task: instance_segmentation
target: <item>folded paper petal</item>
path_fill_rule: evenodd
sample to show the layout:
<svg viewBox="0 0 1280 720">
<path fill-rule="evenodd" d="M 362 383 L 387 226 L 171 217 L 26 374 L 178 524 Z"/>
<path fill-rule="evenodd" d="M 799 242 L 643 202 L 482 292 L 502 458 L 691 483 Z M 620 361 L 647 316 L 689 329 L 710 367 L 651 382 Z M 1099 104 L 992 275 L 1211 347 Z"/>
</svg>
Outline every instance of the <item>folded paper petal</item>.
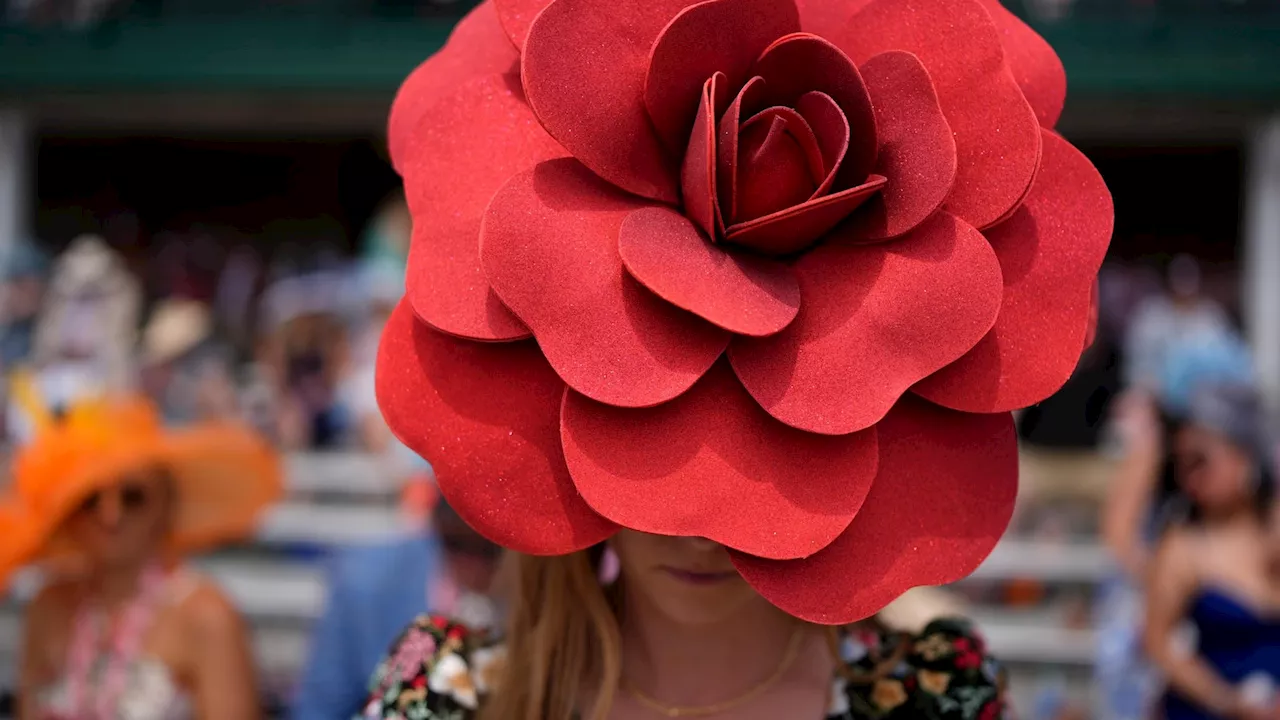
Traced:
<svg viewBox="0 0 1280 720">
<path fill-rule="evenodd" d="M 517 76 L 491 76 L 471 81 L 430 109 L 406 154 L 404 169 L 406 196 L 415 222 L 406 275 L 406 294 L 419 317 L 437 329 L 457 336 L 489 341 L 501 341 L 529 337 L 529 330 L 492 294 L 479 260 L 480 221 L 493 194 L 514 174 L 533 167 L 542 160 L 565 156 L 565 151 L 541 128 L 522 98 Z"/>
<path fill-rule="evenodd" d="M 886 181 L 883 176 L 873 175 L 862 185 L 801 203 L 777 212 L 729 227 L 726 232 L 726 241 L 772 255 L 786 255 L 805 249 L 829 232 L 882 188 Z"/>
<path fill-rule="evenodd" d="M 522 58 L 522 78 L 529 101 L 543 125 L 573 156 L 605 180 L 633 194 L 674 205 L 678 200 L 679 163 L 662 144 L 648 116 L 644 101 L 644 86 L 650 50 L 662 29 L 684 8 L 695 3 L 688 0 L 625 0 L 603 3 L 593 0 L 555 0 L 536 17 L 525 43 Z"/>
<path fill-rule="evenodd" d="M 758 77 L 752 77 L 740 90 L 721 117 L 718 127 L 717 154 L 718 195 L 720 215 L 728 226 L 737 215 L 737 170 L 739 159 L 739 135 L 742 119 L 751 117 L 760 108 L 764 92 L 764 81 Z"/>
<path fill-rule="evenodd" d="M 939 212 L 926 224 L 894 242 L 871 245 L 826 244 L 803 256 L 794 267 L 800 282 L 802 303 L 797 319 L 778 335 L 761 339 L 739 338 L 730 346 L 729 357 L 743 384 L 765 410 L 784 423 L 813 433 L 840 434 L 861 430 L 877 423 L 912 385 L 963 355 L 986 334 L 997 318 L 1002 290 L 999 262 L 982 234 L 948 213 Z"/>
<path fill-rule="evenodd" d="M 649 60 L 644 89 L 645 106 L 656 130 L 668 148 L 678 152 L 684 149 L 704 82 L 716 72 L 724 73 L 728 80 L 726 87 L 736 90 L 749 78 L 748 72 L 758 56 L 777 38 L 799 30 L 798 13 L 792 0 L 707 0 L 683 9 L 661 32 L 653 46 Z"/>
<path fill-rule="evenodd" d="M 722 222 L 717 210 L 717 196 L 716 119 L 725 106 L 727 99 L 727 81 L 723 73 L 716 73 L 706 81 L 693 127 L 690 132 L 681 175 L 682 192 L 686 214 L 698 224 L 709 238 L 716 238 L 721 231 Z"/>
<path fill-rule="evenodd" d="M 641 410 L 609 407 L 572 392 L 566 394 L 562 419 L 563 445 L 570 472 L 583 498 L 599 513 L 628 528 L 661 535 L 707 537 L 741 552 L 777 559 L 804 558 L 823 549 L 845 530 L 863 503 L 876 472 L 876 431 L 834 437 L 802 432 L 777 422 L 757 406 L 722 360 L 686 394 L 661 406 Z"/>
<path fill-rule="evenodd" d="M 533 21 L 542 10 L 550 4 L 551 0 L 491 0 L 496 10 L 497 17 L 511 44 L 518 50 L 522 49 Z"/>
<path fill-rule="evenodd" d="M 1051 129 L 1056 125 L 1064 107 L 1067 85 L 1065 70 L 1060 59 L 1050 45 L 1036 32 L 1002 5 L 1000 0 L 981 0 L 999 30 L 1007 61 L 1024 95 L 1035 111 L 1042 126 Z"/>
<path fill-rule="evenodd" d="M 999 412 L 1026 407 L 1046 399 L 1063 386 L 1075 370 L 1088 331 L 1095 280 L 1107 250 L 1113 227 L 1113 206 L 1107 187 L 1089 160 L 1060 136 L 1045 130 L 1044 161 L 1031 193 L 1012 218 L 985 232 L 1001 263 L 1004 289 L 1000 315 L 991 331 L 967 355 L 920 383 L 914 391 L 936 403 L 967 412 Z"/>
<path fill-rule="evenodd" d="M 826 195 L 834 186 L 839 169 L 849 149 L 851 133 L 848 121 L 840 107 L 829 95 L 816 91 L 803 94 L 796 102 L 796 110 L 803 118 L 812 131 L 819 147 L 824 171 L 811 200 Z"/>
<path fill-rule="evenodd" d="M 936 88 L 944 115 L 955 137 L 958 157 L 958 175 L 946 203 L 946 209 L 980 230 L 995 224 L 1012 213 L 1029 189 L 1039 163 L 1041 147 L 1039 123 L 1007 65 L 996 26 L 978 0 L 874 0 L 853 17 L 832 40 L 860 65 L 884 51 L 903 50 L 915 54 L 927 69 Z"/>
<path fill-rule="evenodd" d="M 754 336 L 766 336 L 780 331 L 795 318 L 800 302 L 799 286 L 793 273 L 786 265 L 744 253 L 731 254 L 711 242 L 685 217 L 668 208 L 647 208 L 632 212 L 620 228 L 619 248 L 623 263 L 634 278 L 663 299 L 733 333 Z"/>
<path fill-rule="evenodd" d="M 816 137 L 806 121 L 794 109 L 777 106 L 762 110 L 740 127 L 738 145 L 736 216 L 732 217 L 732 223 L 741 223 L 781 211 L 809 200 L 814 194 L 824 174 L 822 153 Z"/>
<path fill-rule="evenodd" d="M 618 233 L 625 217 L 647 204 L 612 187 L 571 158 L 547 162 L 514 177 L 495 195 L 485 215 L 481 241 L 481 258 L 490 283 L 503 302 L 529 326 L 551 365 L 570 387 L 602 403 L 632 407 L 656 405 L 678 396 L 702 376 L 726 347 L 729 334 L 659 299 L 625 273 L 618 249 Z"/>
<path fill-rule="evenodd" d="M 457 87 L 474 78 L 518 71 L 519 56 L 504 35 L 492 2 L 487 1 L 479 4 L 458 23 L 444 47 L 417 67 L 402 83 L 391 106 L 388 123 L 388 148 L 393 167 L 400 171 L 403 153 L 425 112 L 439 101 L 453 93 Z"/>
<path fill-rule="evenodd" d="M 844 112 L 850 127 L 850 145 L 837 176 L 836 189 L 843 189 L 862 184 L 875 165 L 877 146 L 876 120 L 871 101 L 859 71 L 849 57 L 829 41 L 809 33 L 796 33 L 778 40 L 765 50 L 754 67 L 754 74 L 764 79 L 765 102 L 769 105 L 794 106 L 803 94 L 814 91 L 825 93 L 836 101 Z"/>
<path fill-rule="evenodd" d="M 560 445 L 559 408 L 565 387 L 531 342 L 495 345 L 458 340 L 437 332 L 418 322 L 406 302 L 395 309 L 383 332 L 377 364 L 376 393 L 383 415 L 398 439 L 431 462 L 440 491 L 464 520 L 488 539 L 517 551 L 540 555 L 562 554 L 586 548 L 611 536 L 618 528 L 591 510 L 576 492 L 569 476 Z"/>
<path fill-rule="evenodd" d="M 819 624 L 844 624 L 870 617 L 908 589 L 950 583 L 971 574 L 991 552 L 1010 520 L 1017 491 L 1017 442 L 1011 415 L 969 415 L 941 409 L 908 396 L 876 427 L 880 458 L 878 474 L 861 509 L 847 530 L 828 547 L 809 558 L 793 561 L 768 560 L 737 552 L 730 552 L 741 575 L 765 597 L 790 615 Z"/>
<path fill-rule="evenodd" d="M 873 242 L 901 236 L 922 223 L 941 207 L 954 185 L 957 167 L 955 140 L 938 103 L 936 92 L 926 70 L 915 56 L 906 52 L 895 51 L 877 55 L 863 65 L 861 69 L 876 110 L 880 147 L 875 171 L 889 180 L 881 193 L 870 201 L 840 232 L 841 239 L 860 242 Z"/>
</svg>

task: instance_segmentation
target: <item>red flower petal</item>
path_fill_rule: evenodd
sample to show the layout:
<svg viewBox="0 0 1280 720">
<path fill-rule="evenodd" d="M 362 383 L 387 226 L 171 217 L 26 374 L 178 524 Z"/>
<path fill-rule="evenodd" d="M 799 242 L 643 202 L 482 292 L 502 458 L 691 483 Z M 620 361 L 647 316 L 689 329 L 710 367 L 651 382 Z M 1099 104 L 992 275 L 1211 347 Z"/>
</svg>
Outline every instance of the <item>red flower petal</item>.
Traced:
<svg viewBox="0 0 1280 720">
<path fill-rule="evenodd" d="M 847 21 L 863 7 L 871 2 L 871 0 L 795 0 L 801 16 L 802 31 L 819 35 L 823 35 L 830 30 L 842 28 Z"/>
<path fill-rule="evenodd" d="M 863 185 L 802 203 L 771 214 L 729 227 L 726 232 L 726 241 L 773 255 L 786 255 L 806 248 L 825 235 L 884 186 L 886 180 L 883 176 L 871 175 Z"/>
<path fill-rule="evenodd" d="M 803 256 L 794 266 L 801 285 L 802 308 L 796 320 L 778 335 L 762 339 L 738 338 L 730 348 L 730 360 L 747 389 L 768 412 L 786 424 L 811 432 L 841 434 L 864 429 L 877 423 L 913 384 L 963 355 L 990 329 L 998 314 L 1002 285 L 997 257 L 980 233 L 948 213 L 937 213 L 929 222 L 895 242 L 873 245 L 826 244 Z"/>
<path fill-rule="evenodd" d="M 880 144 L 876 172 L 889 179 L 882 192 L 861 210 L 840 233 L 842 238 L 862 242 L 873 242 L 900 236 L 922 223 L 940 207 L 952 189 L 956 175 L 957 161 L 955 140 L 939 106 L 935 90 L 927 72 L 914 55 L 904 52 L 889 52 L 875 56 L 861 67 L 876 110 Z"/>
<path fill-rule="evenodd" d="M 565 151 L 546 134 L 523 101 L 517 76 L 492 76 L 472 81 L 432 108 L 419 129 L 405 159 L 406 196 L 415 222 L 407 269 L 407 296 L 419 317 L 437 329 L 458 336 L 483 340 L 508 340 L 529 337 L 529 329 L 503 306 L 489 287 L 479 260 L 480 220 L 493 194 L 513 175 L 547 159 L 563 156 Z"/>
<path fill-rule="evenodd" d="M 843 624 L 870 617 L 911 587 L 946 584 L 967 576 L 988 556 L 1010 521 L 1017 489 L 1017 440 L 1010 415 L 973 415 L 951 412 L 907 396 L 877 426 L 880 460 L 877 476 L 863 506 L 844 534 L 819 553 L 803 560 L 776 561 L 733 552 L 734 563 L 745 579 L 773 604 L 798 618 L 822 624 Z"/>
<path fill-rule="evenodd" d="M 749 78 L 748 72 L 755 60 L 776 38 L 799 30 L 799 17 L 794 3 L 789 0 L 708 0 L 684 9 L 663 29 L 652 47 L 644 87 L 644 102 L 659 136 L 672 151 L 684 151 L 698 102 L 699 93 L 706 79 L 720 71 L 728 77 L 727 88 L 740 88 Z"/>
<path fill-rule="evenodd" d="M 820 92 L 810 92 L 801 96 L 796 103 L 796 109 L 811 129 L 819 146 L 825 173 L 811 199 L 815 199 L 828 193 L 835 183 L 837 174 L 850 145 L 851 130 L 847 119 L 838 105 L 830 96 Z"/>
<path fill-rule="evenodd" d="M 643 197 L 674 204 L 678 201 L 678 166 L 660 141 L 650 121 L 644 103 L 644 85 L 650 50 L 662 29 L 684 8 L 693 4 L 690 0 L 627 0 L 605 3 L 594 0 L 555 0 L 536 17 L 524 45 L 522 60 L 523 83 L 530 103 L 544 127 L 582 163 L 610 183 Z"/>
<path fill-rule="evenodd" d="M 1032 191 L 1012 218 L 985 232 L 1001 263 L 1004 289 L 1000 315 L 991 331 L 967 355 L 920 383 L 914 391 L 936 403 L 967 412 L 1000 412 L 1037 404 L 1058 390 L 1074 374 L 1088 330 L 1093 288 L 1110 240 L 1114 217 L 1111 197 L 1100 175 L 1086 157 L 1059 136 L 1044 130 L 1044 160 Z"/>
<path fill-rule="evenodd" d="M 1051 129 L 1057 122 L 1064 107 L 1067 88 L 1066 74 L 1061 61 L 1050 45 L 1030 27 L 1004 7 L 999 0 L 981 0 L 1000 32 L 1001 40 L 1008 63 L 1024 95 L 1035 111 L 1042 126 Z"/>
<path fill-rule="evenodd" d="M 824 175 L 822 152 L 812 130 L 804 119 L 794 109 L 774 106 L 761 111 L 743 124 L 739 131 L 739 156 L 737 166 L 737 214 L 731 222 L 741 223 L 778 212 L 807 201 L 813 196 Z"/>
<path fill-rule="evenodd" d="M 491 2 L 481 2 L 457 24 L 444 47 L 417 67 L 403 82 L 391 107 L 388 124 L 388 147 L 392 164 L 399 172 L 405 150 L 425 113 L 438 101 L 450 95 L 461 85 L 474 78 L 518 71 L 519 55 L 506 39 Z"/>
<path fill-rule="evenodd" d="M 434 331 L 416 321 L 408 305 L 402 301 L 386 324 L 380 345 L 376 377 L 377 397 L 384 417 L 398 438 L 431 462 L 442 494 L 465 521 L 491 540 L 519 552 L 544 555 L 568 553 L 591 546 L 611 536 L 618 528 L 591 510 L 579 496 L 568 474 L 560 444 L 559 407 L 565 387 L 531 342 L 498 345 L 461 341 Z"/>
<path fill-rule="evenodd" d="M 764 93 L 764 81 L 758 77 L 752 77 L 742 88 L 721 117 L 718 129 L 717 155 L 718 159 L 718 197 L 721 217 L 729 224 L 737 214 L 737 167 L 739 160 L 739 132 L 742 116 L 750 116 L 759 106 Z"/>
<path fill-rule="evenodd" d="M 533 21 L 542 10 L 551 3 L 551 0 L 492 0 L 496 10 L 496 14 L 510 42 L 518 49 L 522 49 Z"/>
<path fill-rule="evenodd" d="M 806 433 L 783 425 L 764 413 L 743 389 L 726 363 L 720 362 L 685 395 L 653 409 L 622 409 L 603 405 L 571 392 L 566 395 L 562 418 L 563 447 L 570 472 L 583 498 L 597 511 L 625 527 L 655 534 L 706 537 L 752 555 L 781 559 L 809 556 L 830 544 L 848 526 L 870 489 L 876 466 L 875 431 L 835 437 Z"/>
<path fill-rule="evenodd" d="M 715 73 L 705 82 L 699 108 L 688 142 L 681 175 L 681 180 L 685 211 L 703 230 L 711 238 L 717 237 L 722 224 L 717 211 L 716 117 L 723 111 L 727 95 L 727 81 L 723 73 Z"/>
<path fill-rule="evenodd" d="M 500 298 L 530 327 L 548 360 L 570 387 L 602 403 L 631 407 L 655 405 L 677 397 L 702 376 L 726 347 L 729 334 L 655 297 L 624 272 L 618 249 L 618 234 L 624 218 L 646 204 L 608 185 L 572 159 L 550 161 L 512 178 L 494 197 L 484 217 L 480 254 L 489 280 Z"/>
<path fill-rule="evenodd" d="M 955 137 L 958 156 L 958 174 L 945 208 L 981 230 L 1009 216 L 1029 189 L 1040 160 L 1041 143 L 1038 121 L 1007 65 L 996 26 L 977 0 L 874 0 L 848 22 L 834 40 L 856 63 L 863 64 L 876 54 L 893 50 L 907 50 L 919 57 L 934 82 L 945 117 Z"/>
<path fill-rule="evenodd" d="M 647 208 L 631 213 L 622 224 L 619 235 L 619 247 L 622 260 L 631 275 L 660 297 L 733 333 L 754 336 L 764 336 L 779 332 L 794 319 L 800 304 L 799 286 L 792 271 L 783 264 L 747 254 L 730 254 L 713 244 L 685 217 L 668 208 Z"/>
<path fill-rule="evenodd" d="M 850 145 L 837 175 L 836 188 L 844 189 L 863 183 L 875 165 L 877 148 L 876 120 L 871 101 L 857 67 L 844 52 L 823 38 L 808 33 L 796 33 L 778 40 L 763 52 L 754 69 L 754 74 L 765 79 L 765 102 L 770 105 L 795 106 L 802 94 L 813 91 L 822 92 L 834 99 L 844 113 L 850 127 Z"/>
</svg>

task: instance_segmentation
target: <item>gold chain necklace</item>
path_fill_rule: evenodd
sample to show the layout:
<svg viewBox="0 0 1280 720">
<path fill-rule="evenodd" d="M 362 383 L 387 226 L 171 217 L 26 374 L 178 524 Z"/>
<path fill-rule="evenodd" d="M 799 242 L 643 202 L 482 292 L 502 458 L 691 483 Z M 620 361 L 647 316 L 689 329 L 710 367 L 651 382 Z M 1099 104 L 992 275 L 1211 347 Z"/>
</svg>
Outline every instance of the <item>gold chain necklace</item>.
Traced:
<svg viewBox="0 0 1280 720">
<path fill-rule="evenodd" d="M 773 673 L 767 678 L 737 697 L 716 704 L 703 706 L 676 706 L 666 705 L 628 683 L 624 683 L 624 688 L 634 699 L 647 708 L 667 718 L 681 718 L 704 717 L 719 714 L 743 705 L 761 695 L 779 682 L 785 675 L 797 658 L 803 637 L 803 625 L 799 625 L 791 636 L 781 661 Z"/>
</svg>

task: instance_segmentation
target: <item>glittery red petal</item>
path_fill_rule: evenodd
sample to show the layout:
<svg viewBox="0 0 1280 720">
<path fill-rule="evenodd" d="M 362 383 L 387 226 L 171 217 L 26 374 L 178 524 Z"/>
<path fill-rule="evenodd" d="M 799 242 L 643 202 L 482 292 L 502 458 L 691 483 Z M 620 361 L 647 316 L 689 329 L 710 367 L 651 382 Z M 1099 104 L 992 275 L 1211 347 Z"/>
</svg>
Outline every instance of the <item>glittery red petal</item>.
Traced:
<svg viewBox="0 0 1280 720">
<path fill-rule="evenodd" d="M 1073 375 L 1090 325 L 1092 292 L 1111 237 L 1114 216 L 1111 197 L 1100 175 L 1086 157 L 1059 136 L 1044 130 L 1044 160 L 1031 193 L 1012 218 L 985 232 L 1001 263 L 1005 289 L 999 317 L 990 332 L 964 357 L 921 382 L 914 390 L 935 403 L 969 412 L 996 412 L 1017 409 L 1040 402 L 1058 390 Z"/>
<path fill-rule="evenodd" d="M 715 238 L 721 231 L 722 222 L 718 215 L 717 198 L 716 117 L 724 111 L 727 98 L 727 81 L 723 73 L 716 73 L 704 83 L 702 97 L 691 133 L 690 132 L 681 175 L 681 182 L 685 213 L 701 227 L 708 237 Z"/>
<path fill-rule="evenodd" d="M 927 69 L 936 88 L 942 110 L 955 137 L 958 157 L 958 175 L 946 203 L 946 209 L 981 230 L 1003 220 L 1013 211 L 1029 189 L 1040 160 L 1041 144 L 1038 121 L 1007 65 L 996 26 L 978 0 L 874 0 L 853 17 L 833 39 L 859 65 L 884 51 L 903 50 L 914 53 Z"/>
<path fill-rule="evenodd" d="M 873 0 L 795 0 L 800 13 L 802 30 L 813 34 L 822 35 L 831 30 L 843 28 L 844 24 L 865 5 L 869 4 Z"/>
<path fill-rule="evenodd" d="M 699 93 L 706 79 L 719 71 L 727 76 L 727 88 L 738 89 L 748 78 L 748 71 L 760 53 L 779 37 L 799 30 L 799 16 L 792 0 L 708 0 L 685 9 L 664 28 L 654 44 L 650 55 L 644 89 L 645 105 L 660 138 L 674 151 L 683 151 L 698 103 Z"/>
<path fill-rule="evenodd" d="M 720 213 L 726 224 L 731 224 L 732 218 L 737 216 L 737 181 L 739 154 L 739 129 L 743 117 L 749 117 L 759 109 L 764 92 L 764 81 L 758 77 L 752 77 L 742 88 L 721 117 L 718 128 L 717 155 L 718 196 Z"/>
<path fill-rule="evenodd" d="M 583 164 L 610 183 L 642 197 L 673 204 L 678 201 L 679 164 L 661 142 L 649 118 L 644 101 L 644 84 L 652 45 L 668 22 L 693 1 L 687 0 L 625 0 L 603 3 L 593 0 L 555 0 L 535 18 L 525 43 L 522 58 L 522 78 L 529 101 L 544 127 Z"/>
<path fill-rule="evenodd" d="M 794 106 L 803 94 L 814 91 L 825 93 L 834 99 L 844 112 L 850 128 L 850 144 L 837 176 L 836 189 L 845 189 L 863 183 L 875 164 L 877 148 L 876 120 L 871 101 L 857 67 L 844 52 L 826 40 L 812 34 L 798 33 L 780 39 L 763 52 L 752 73 L 765 79 L 764 100 L 769 105 Z"/>
<path fill-rule="evenodd" d="M 955 141 L 939 106 L 936 93 L 927 72 L 915 56 L 905 52 L 890 52 L 876 56 L 861 67 L 876 109 L 881 145 L 875 172 L 889 179 L 881 193 L 870 201 L 840 232 L 841 239 L 860 242 L 873 242 L 900 236 L 918 226 L 942 206 L 954 183 L 957 165 Z"/>
<path fill-rule="evenodd" d="M 843 532 L 862 504 L 876 471 L 876 439 L 874 430 L 836 437 L 806 433 L 783 425 L 764 413 L 742 388 L 726 363 L 719 363 L 685 395 L 653 409 L 625 409 L 606 406 L 571 392 L 566 395 L 562 418 L 563 452 L 580 495 L 599 513 L 628 528 L 663 535 L 705 537 L 756 556 L 785 559 L 809 556 L 825 547 Z"/>
<path fill-rule="evenodd" d="M 404 81 L 398 91 L 391 107 L 388 123 L 388 147 L 392 165 L 400 171 L 404 152 L 426 111 L 437 102 L 450 95 L 461 85 L 473 78 L 518 71 L 519 55 L 507 40 L 500 25 L 492 3 L 487 1 L 478 5 L 458 23 L 444 47 L 417 67 Z"/>
<path fill-rule="evenodd" d="M 564 387 L 532 342 L 494 345 L 460 340 L 441 334 L 416 321 L 407 303 L 399 304 L 383 331 L 377 364 L 376 393 L 386 421 L 399 439 L 431 462 L 441 493 L 465 521 L 486 537 L 515 551 L 543 555 L 562 554 L 586 548 L 611 536 L 618 528 L 591 510 L 579 496 L 569 476 L 561 448 L 558 414 Z"/>
<path fill-rule="evenodd" d="M 850 126 L 838 104 L 827 94 L 819 92 L 804 93 L 797 101 L 796 109 L 811 129 L 819 146 L 824 170 L 823 177 L 811 199 L 815 199 L 827 194 L 832 188 L 836 180 L 836 176 L 850 145 Z"/>
<path fill-rule="evenodd" d="M 879 469 L 868 498 L 846 531 L 828 547 L 807 559 L 788 561 L 768 560 L 737 552 L 730 553 L 738 570 L 764 597 L 791 615 L 816 623 L 844 624 L 870 617 L 912 587 L 942 585 L 962 578 L 973 572 L 990 553 L 1011 519 L 1017 488 L 1018 461 L 1015 429 L 1010 415 L 971 415 L 953 412 L 907 397 L 876 427 L 880 456 Z"/>
<path fill-rule="evenodd" d="M 490 289 L 479 260 L 480 220 L 492 196 L 511 176 L 546 159 L 565 156 L 565 151 L 546 134 L 524 103 L 516 76 L 492 76 L 474 80 L 432 108 L 415 134 L 412 147 L 407 148 L 404 169 L 406 195 L 413 218 L 414 231 L 408 259 L 406 294 L 418 316 L 439 330 L 462 337 L 494 341 L 528 338 L 530 330 L 505 308 Z"/>
<path fill-rule="evenodd" d="M 811 432 L 842 434 L 870 427 L 882 418 L 909 387 L 966 353 L 992 326 L 998 313 L 1002 286 L 998 260 L 983 235 L 948 213 L 940 212 L 924 225 L 892 243 L 870 245 L 826 244 L 803 256 L 793 267 L 800 281 L 802 304 L 798 317 L 782 333 L 763 339 L 737 338 L 728 354 L 745 387 L 769 413 L 786 424 Z"/>
<path fill-rule="evenodd" d="M 727 345 L 729 334 L 657 298 L 624 271 L 618 248 L 618 230 L 627 216 L 648 203 L 617 191 L 571 158 L 544 163 L 511 179 L 494 197 L 484 217 L 480 255 L 489 281 L 500 298 L 532 331 L 549 362 L 570 387 L 602 403 L 629 407 L 657 405 L 685 392 L 711 366 Z"/>
<path fill-rule="evenodd" d="M 496 10 L 497 17 L 511 44 L 518 49 L 522 49 L 534 19 L 553 0 L 492 0 Z"/>
<path fill-rule="evenodd" d="M 761 111 L 742 125 L 739 131 L 738 145 L 736 216 L 732 218 L 732 223 L 742 223 L 782 211 L 813 198 L 824 175 L 822 151 L 812 130 L 802 116 L 792 108 L 776 106 Z"/>
<path fill-rule="evenodd" d="M 619 235 L 619 249 L 624 264 L 633 277 L 663 299 L 733 333 L 754 336 L 763 336 L 779 332 L 794 319 L 800 304 L 799 286 L 793 273 L 786 265 L 745 253 L 730 254 L 711 242 L 687 218 L 667 208 L 646 208 L 630 214 L 622 224 Z"/>
<path fill-rule="evenodd" d="M 769 215 L 728 227 L 725 241 L 773 255 L 785 255 L 807 248 L 846 218 L 883 187 L 886 181 L 882 176 L 871 175 L 863 185 L 802 203 Z"/>
<path fill-rule="evenodd" d="M 1023 93 L 1035 111 L 1042 126 L 1051 129 L 1057 122 L 1064 107 L 1067 85 L 1065 70 L 1060 59 L 1050 45 L 1030 27 L 1010 12 L 997 0 L 981 0 L 999 30 L 1007 61 Z"/>
</svg>

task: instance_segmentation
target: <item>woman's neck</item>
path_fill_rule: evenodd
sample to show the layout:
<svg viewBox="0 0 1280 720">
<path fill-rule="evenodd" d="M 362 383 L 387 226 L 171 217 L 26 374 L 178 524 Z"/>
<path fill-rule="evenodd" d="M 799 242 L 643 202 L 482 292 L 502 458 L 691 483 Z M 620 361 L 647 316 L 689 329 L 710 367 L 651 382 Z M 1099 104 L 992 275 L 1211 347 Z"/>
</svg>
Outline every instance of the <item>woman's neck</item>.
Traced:
<svg viewBox="0 0 1280 720">
<path fill-rule="evenodd" d="M 97 569 L 90 573 L 87 580 L 87 593 L 92 600 L 112 612 L 132 599 L 137 595 L 143 572 L 153 564 L 154 560 L 149 559 Z"/>
<path fill-rule="evenodd" d="M 692 625 L 675 621 L 641 599 L 628 597 L 627 612 L 622 627 L 623 676 L 626 683 L 667 704 L 682 706 L 710 705 L 738 697 L 765 681 L 778 670 L 795 633 L 802 629 L 795 620 L 761 600 L 716 623 Z"/>
</svg>

